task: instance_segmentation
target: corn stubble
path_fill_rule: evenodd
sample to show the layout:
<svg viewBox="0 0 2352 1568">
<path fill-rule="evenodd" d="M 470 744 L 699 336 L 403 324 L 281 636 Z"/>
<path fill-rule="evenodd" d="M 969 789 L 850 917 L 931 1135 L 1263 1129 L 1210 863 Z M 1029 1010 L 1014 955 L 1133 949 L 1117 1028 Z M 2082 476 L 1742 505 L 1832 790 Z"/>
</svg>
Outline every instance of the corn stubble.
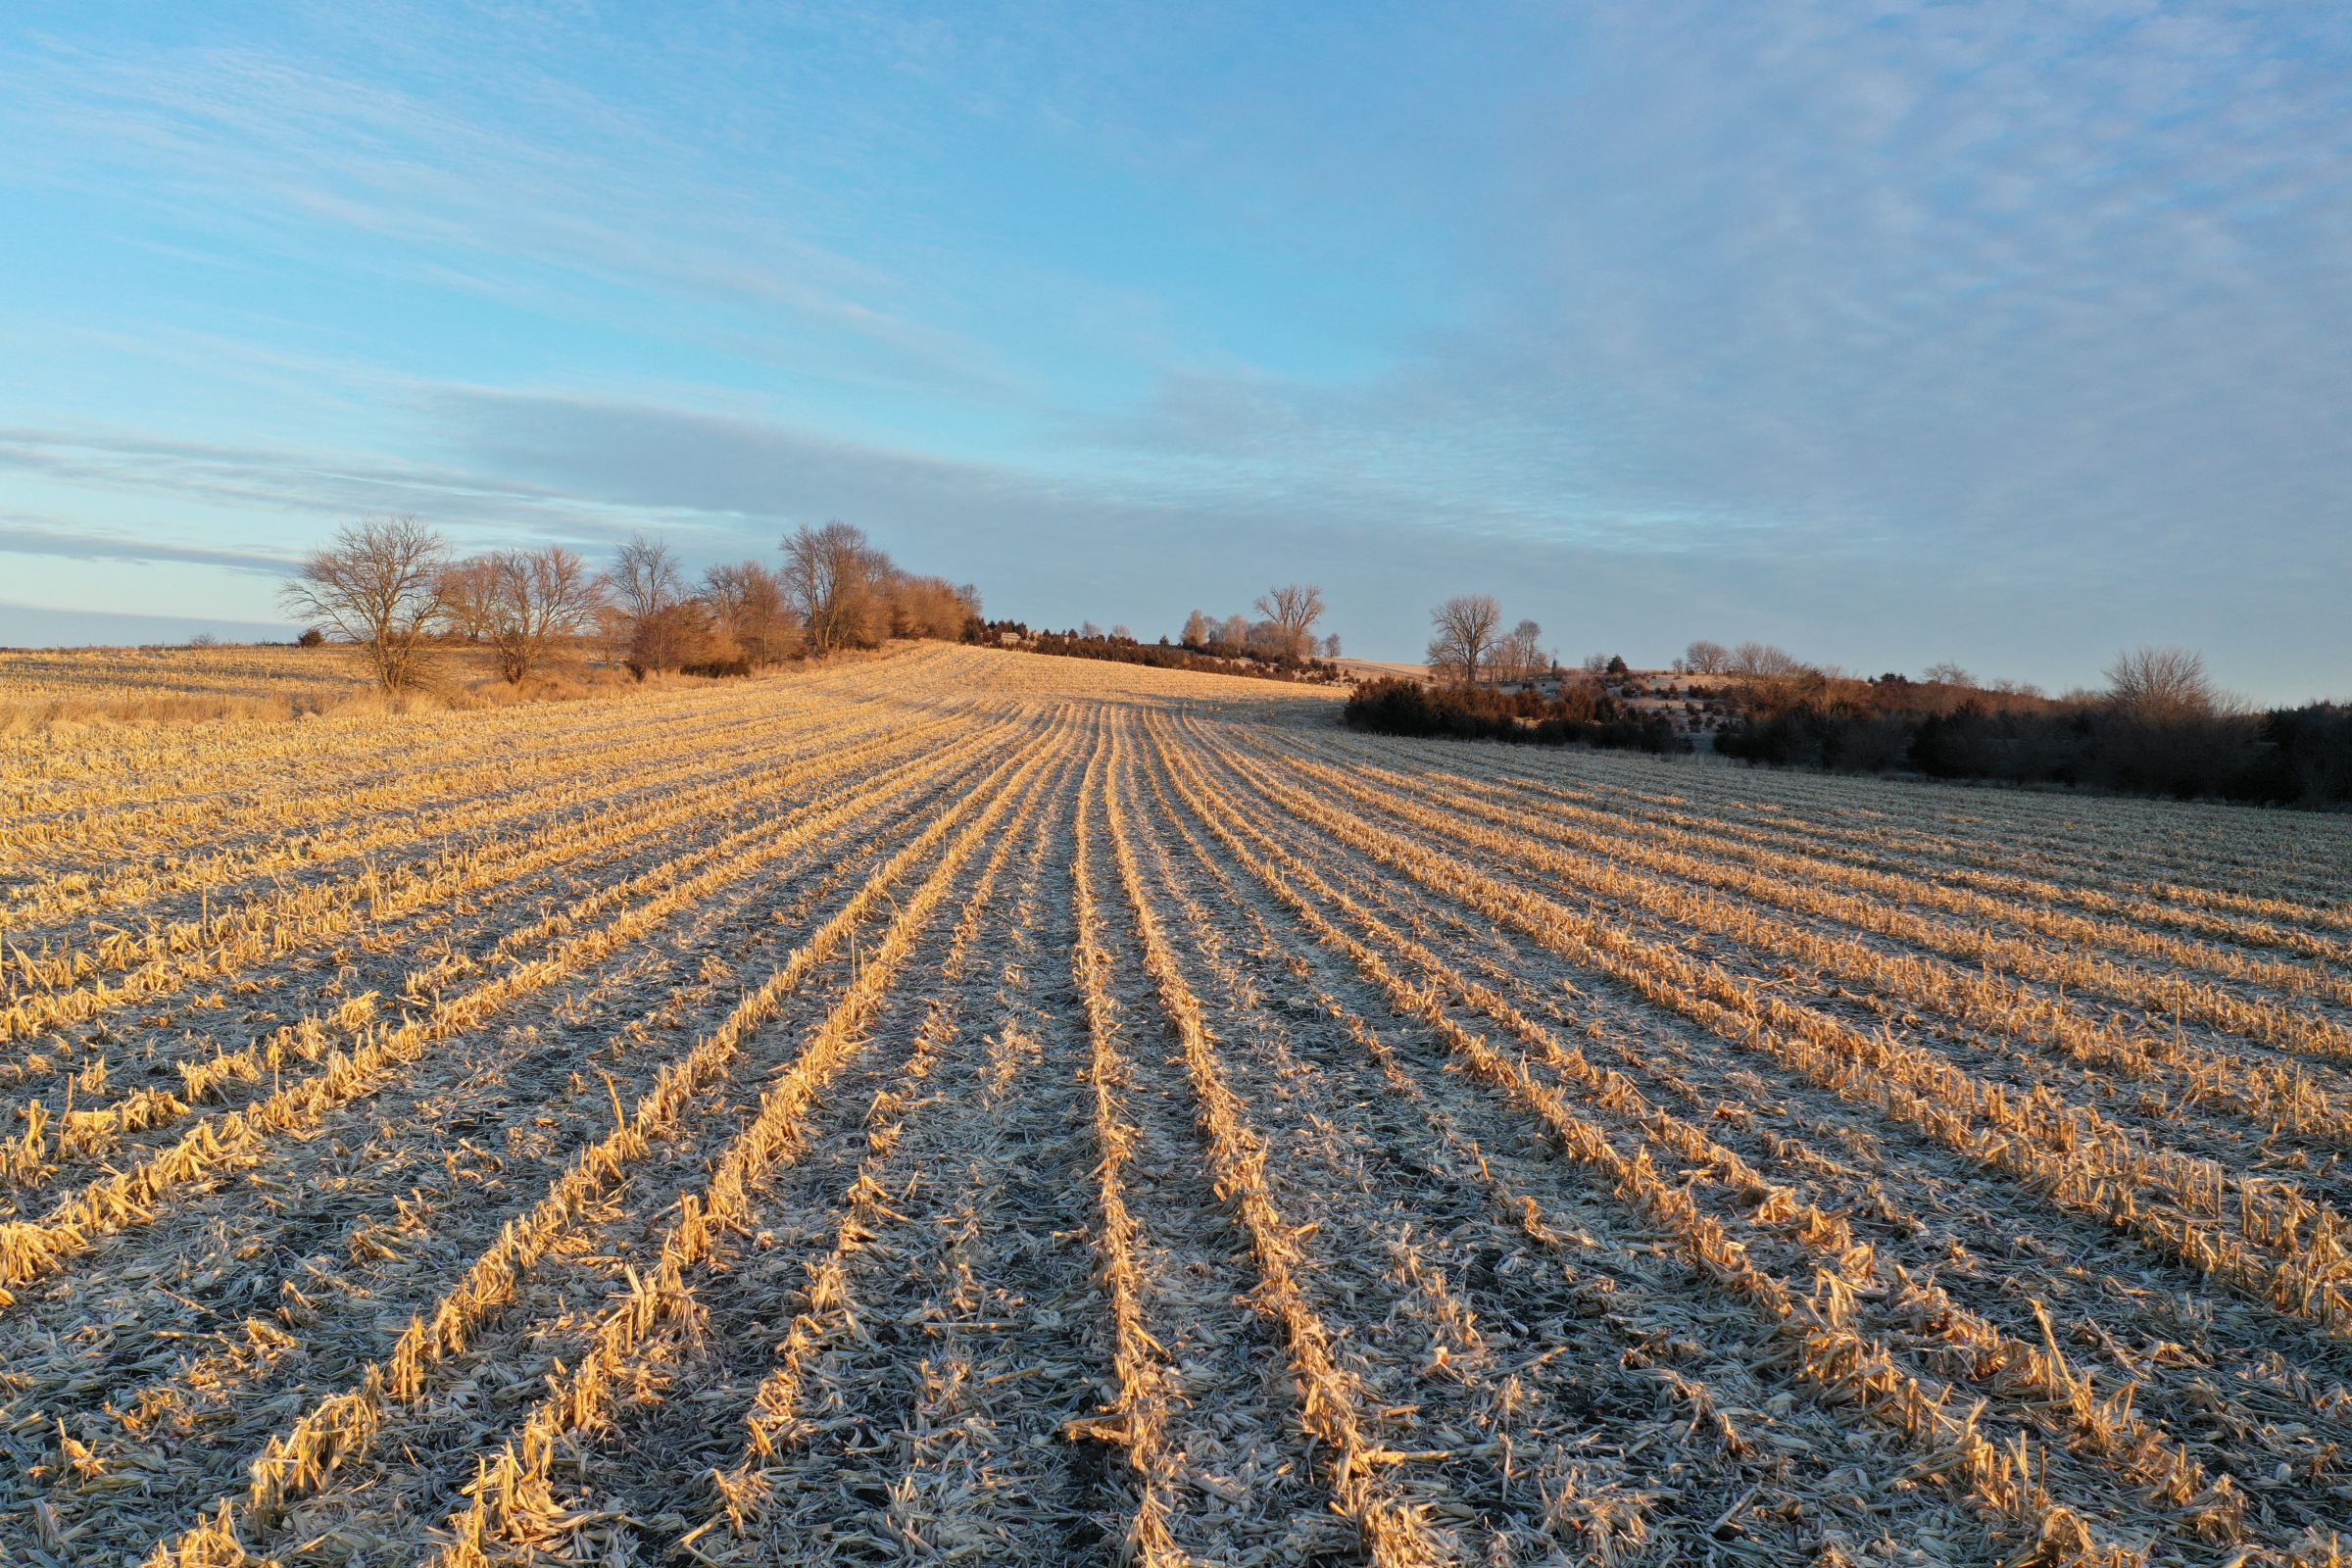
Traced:
<svg viewBox="0 0 2352 1568">
<path fill-rule="evenodd" d="M 495 711 L 41 727 L 0 757 L 0 1561 L 44 1564 L 877 1562 L 2340 1564 L 2352 1488 L 2352 827 L 2322 817 L 1972 792 L 1348 735 L 1326 693 L 933 644 L 862 664 L 715 688 Z M 103 667 L 42 667 L 74 700 L 135 708 Z"/>
</svg>

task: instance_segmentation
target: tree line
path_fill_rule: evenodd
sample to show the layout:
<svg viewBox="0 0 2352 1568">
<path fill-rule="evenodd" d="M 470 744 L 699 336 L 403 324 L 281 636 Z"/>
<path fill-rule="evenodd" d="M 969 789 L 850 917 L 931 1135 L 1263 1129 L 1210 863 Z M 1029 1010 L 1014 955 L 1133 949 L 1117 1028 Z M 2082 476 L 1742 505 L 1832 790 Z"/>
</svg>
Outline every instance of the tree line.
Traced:
<svg viewBox="0 0 2352 1568">
<path fill-rule="evenodd" d="M 1192 610 L 1182 628 L 1178 645 L 1197 653 L 1222 659 L 1251 659 L 1293 665 L 1316 659 L 1336 660 L 1341 657 L 1341 640 L 1336 632 L 1318 640 L 1314 629 L 1327 611 L 1318 585 L 1294 583 L 1272 587 L 1255 600 L 1256 621 L 1236 613 L 1218 621 L 1200 609 Z"/>
<path fill-rule="evenodd" d="M 2028 683 L 1978 680 L 1954 662 L 1932 664 L 1916 679 L 1892 672 L 1866 679 L 1808 663 L 1768 641 L 1691 641 L 1672 667 L 1675 675 L 1707 677 L 1706 702 L 1730 716 L 1715 741 L 1717 751 L 1752 763 L 1846 771 L 1912 772 L 1937 778 L 2083 786 L 2120 792 L 2321 806 L 2352 802 L 2352 709 L 2332 702 L 2259 710 L 2221 692 L 2193 650 L 2147 646 L 2125 652 L 2105 670 L 2106 686 L 2052 698 Z M 1615 700 L 1610 691 L 1642 692 L 1622 658 L 1592 655 L 1577 681 L 1541 648 L 1538 623 L 1524 619 L 1506 633 L 1500 604 L 1492 594 L 1457 595 L 1432 610 L 1427 658 L 1432 689 L 1399 682 L 1360 687 L 1346 711 L 1348 723 L 1393 733 L 1649 745 L 1648 729 L 1671 721 Z M 1703 694 L 1686 686 L 1687 707 Z M 1663 750 L 1689 749 L 1679 737 Z"/>
<path fill-rule="evenodd" d="M 695 579 L 665 541 L 640 534 L 627 540 L 602 570 L 563 545 L 460 557 L 445 536 L 409 514 L 345 526 L 331 545 L 310 556 L 280 595 L 287 612 L 308 623 L 305 645 L 333 640 L 361 648 L 380 689 L 397 694 L 422 684 L 430 650 L 454 641 L 486 647 L 499 677 L 518 686 L 580 649 L 596 645 L 639 678 L 661 671 L 739 675 L 795 657 L 823 658 L 845 649 L 874 647 L 890 637 L 960 638 L 980 620 L 978 589 L 904 570 L 852 524 L 802 525 L 781 540 L 777 564 L 752 560 L 710 566 Z"/>
<path fill-rule="evenodd" d="M 1352 727 L 1388 734 L 1552 745 L 1575 743 L 1606 749 L 1633 749 L 1658 754 L 1689 752 L 1692 747 L 1664 713 L 1626 704 L 1594 681 L 1570 681 L 1548 695 L 1527 688 L 1512 691 L 1467 684 L 1427 685 L 1411 680 L 1384 677 L 1356 685 L 1343 710 L 1343 721 Z"/>
<path fill-rule="evenodd" d="M 1628 672 L 1622 659 L 1596 654 L 1575 679 L 1561 668 L 1556 653 L 1544 647 L 1540 623 L 1525 617 L 1505 631 L 1501 604 L 1491 594 L 1453 596 L 1431 611 L 1432 632 L 1425 654 L 1430 683 L 1385 677 L 1357 685 L 1342 716 L 1352 727 L 1398 735 L 1639 749 L 1654 753 L 1687 752 L 1692 748 L 1665 713 L 1622 700 L 1601 677 Z"/>
<path fill-rule="evenodd" d="M 1069 631 L 1036 630 L 1017 620 L 976 622 L 969 635 L 976 641 L 1037 653 L 1221 674 L 1242 674 L 1274 679 L 1336 682 L 1344 677 L 1336 663 L 1341 646 L 1339 635 L 1317 636 L 1316 627 L 1327 611 L 1318 585 L 1293 583 L 1271 587 L 1254 602 L 1261 618 L 1254 621 L 1238 614 L 1218 620 L 1196 608 L 1174 639 L 1162 634 L 1155 642 L 1144 642 L 1122 623 L 1106 631 L 1091 620 Z"/>
<path fill-rule="evenodd" d="M 2143 646 L 2121 654 L 2105 670 L 2106 687 L 2052 698 L 2017 682 L 1980 685 L 1955 664 L 1935 665 L 1918 681 L 1891 672 L 1865 681 L 1794 662 L 1768 670 L 1731 668 L 1737 718 L 1717 738 L 1718 751 L 1752 763 L 1841 771 L 1912 771 L 1936 778 L 2077 786 L 2130 793 L 2314 806 L 2352 803 L 2352 709 L 2331 702 L 2263 710 L 2222 693 L 2193 650 Z"/>
<path fill-rule="evenodd" d="M 1508 632 L 1501 629 L 1503 614 L 1499 602 L 1490 594 L 1455 595 L 1430 612 L 1434 628 L 1424 656 L 1433 677 L 1447 685 L 1465 687 L 1485 682 L 1522 682 L 1558 670 L 1557 654 L 1544 649 L 1542 628 L 1536 620 L 1523 618 Z"/>
</svg>

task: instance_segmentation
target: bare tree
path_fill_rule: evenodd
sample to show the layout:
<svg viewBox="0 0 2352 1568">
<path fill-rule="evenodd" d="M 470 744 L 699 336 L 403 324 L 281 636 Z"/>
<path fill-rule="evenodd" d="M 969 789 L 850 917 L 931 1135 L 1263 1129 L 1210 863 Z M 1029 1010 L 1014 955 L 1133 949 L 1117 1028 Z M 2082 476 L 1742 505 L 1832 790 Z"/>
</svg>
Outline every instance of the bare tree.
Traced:
<svg viewBox="0 0 2352 1568">
<path fill-rule="evenodd" d="M 1748 639 L 1732 651 L 1731 672 L 1752 677 L 1774 678 L 1793 674 L 1803 667 L 1798 661 L 1776 646 Z"/>
<path fill-rule="evenodd" d="M 887 585 L 892 636 L 951 640 L 964 636 L 967 626 L 979 618 L 980 607 L 977 591 L 969 585 L 956 585 L 939 576 L 920 576 L 894 572 Z"/>
<path fill-rule="evenodd" d="M 610 589 L 615 608 L 623 614 L 636 619 L 647 618 L 684 600 L 686 593 L 682 568 L 665 541 L 640 534 L 632 536 L 622 547 L 610 573 Z"/>
<path fill-rule="evenodd" d="M 614 635 L 632 668 L 639 672 L 671 668 L 686 661 L 690 615 L 685 611 L 687 595 L 683 570 L 664 541 L 639 534 L 631 537 L 622 547 L 603 584 Z"/>
<path fill-rule="evenodd" d="M 714 638 L 723 646 L 716 650 L 756 667 L 774 663 L 791 653 L 796 635 L 794 617 L 786 603 L 779 575 L 757 561 L 715 565 L 706 570 L 702 598 L 711 619 Z"/>
<path fill-rule="evenodd" d="M 1721 644 L 1710 640 L 1701 639 L 1691 642 L 1685 651 L 1684 662 L 1688 670 L 1694 673 L 1719 674 L 1729 671 L 1732 662 L 1732 652 Z"/>
<path fill-rule="evenodd" d="M 307 559 L 296 578 L 281 589 L 281 601 L 295 617 L 313 622 L 365 650 L 378 686 L 389 694 L 409 689 L 419 682 L 424 642 L 440 616 L 449 553 L 445 539 L 411 514 L 365 520 L 339 530 L 333 546 Z"/>
<path fill-rule="evenodd" d="M 1323 641 L 1322 653 L 1326 660 L 1337 661 L 1343 657 L 1341 634 L 1334 632 L 1327 635 Z"/>
<path fill-rule="evenodd" d="M 1227 617 L 1218 624 L 1214 642 L 1225 650 L 1237 654 L 1247 652 L 1250 641 L 1250 624 L 1247 618 L 1237 613 Z"/>
<path fill-rule="evenodd" d="M 464 560 L 447 568 L 441 586 L 442 609 L 441 625 L 446 632 L 469 643 L 478 643 L 489 635 L 496 588 L 494 561 L 486 556 Z"/>
<path fill-rule="evenodd" d="M 1923 680 L 1930 683 L 1955 687 L 1968 687 L 1976 685 L 1971 673 L 1955 662 L 1946 661 L 1928 666 L 1922 673 Z"/>
<path fill-rule="evenodd" d="M 1497 679 L 1509 681 L 1526 681 L 1538 674 L 1545 662 L 1541 645 L 1542 631 L 1540 624 L 1531 618 L 1523 618 L 1511 631 L 1497 639 L 1494 657 L 1494 673 Z"/>
<path fill-rule="evenodd" d="M 1493 657 L 1501 612 L 1498 602 L 1490 594 L 1457 595 L 1431 612 L 1435 630 L 1427 648 L 1427 661 L 1433 673 L 1459 685 L 1475 684 Z"/>
<path fill-rule="evenodd" d="M 841 648 L 876 642 L 886 629 L 887 605 L 881 604 L 876 577 L 888 568 L 887 558 L 872 549 L 861 530 L 837 518 L 818 529 L 804 524 L 781 542 L 786 559 L 782 581 L 788 599 L 800 615 L 808 651 L 820 658 Z"/>
<path fill-rule="evenodd" d="M 1326 611 L 1318 585 L 1290 584 L 1273 587 L 1255 600 L 1254 607 L 1260 614 L 1279 628 L 1281 654 L 1288 659 L 1297 660 L 1313 656 L 1312 627 Z"/>
<path fill-rule="evenodd" d="M 604 588 L 577 554 L 559 545 L 535 553 L 504 552 L 479 560 L 489 586 L 483 611 L 485 629 L 501 676 L 515 685 L 543 666 L 562 645 L 589 631 L 605 607 Z"/>
<path fill-rule="evenodd" d="M 2200 654 L 2183 648 L 2145 646 L 2120 654 L 2105 672 L 2110 682 L 2106 702 L 2122 715 L 2143 722 L 2160 723 L 2212 716 L 2222 706 L 2221 697 L 2208 676 Z"/>
</svg>

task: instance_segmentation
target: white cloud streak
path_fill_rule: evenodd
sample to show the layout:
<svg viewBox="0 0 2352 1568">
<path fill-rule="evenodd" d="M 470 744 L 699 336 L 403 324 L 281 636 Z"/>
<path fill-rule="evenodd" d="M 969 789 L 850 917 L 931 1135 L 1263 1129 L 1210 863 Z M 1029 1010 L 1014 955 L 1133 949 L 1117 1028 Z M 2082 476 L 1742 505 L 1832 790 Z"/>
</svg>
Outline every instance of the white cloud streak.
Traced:
<svg viewBox="0 0 2352 1568">
<path fill-rule="evenodd" d="M 1761 631 L 1824 657 L 1916 666 L 1938 655 L 2061 682 L 2125 640 L 2188 637 L 2267 688 L 2352 686 L 2352 637 L 2329 585 L 2351 578 L 2352 355 L 2352 14 L 2322 7 L 2182 10 L 2102 0 L 1944 4 L 1648 0 L 1560 12 L 1501 7 L 1445 24 L 1260 23 L 1255 52 L 1233 48 L 1234 15 L 1075 9 L 1011 24 L 797 10 L 772 57 L 787 120 L 741 98 L 749 52 L 734 18 L 683 18 L 626 74 L 640 99 L 591 90 L 541 57 L 560 22 L 509 16 L 513 53 L 473 64 L 482 20 L 434 8 L 356 6 L 340 57 L 231 47 L 110 55 L 54 41 L 20 49 L 0 122 L 12 181 L 102 196 L 219 239 L 220 255 L 291 257 L 391 286 L 443 287 L 731 360 L 724 387 L 461 368 L 321 380 L 384 418 L 371 454 L 79 428 L 22 414 L 0 436 L 0 469 L 34 481 L 335 522 L 357 512 L 410 508 L 472 533 L 602 539 L 646 523 L 717 553 L 764 546 L 779 523 L 841 514 L 1043 615 L 1148 619 L 1131 584 L 1206 599 L 1237 558 L 1276 574 L 1343 574 L 1364 612 L 1349 640 L 1407 652 L 1432 581 L 1509 580 L 1529 611 L 1611 642 Z M 1308 356 L 1258 273 L 1185 309 L 1064 234 L 1021 252 L 928 221 L 912 164 L 962 137 L 1103 180 L 1153 181 L 1236 252 L 1347 283 L 1410 277 L 1434 296 L 1362 322 L 1341 372 L 1267 369 Z M 832 416 L 824 392 L 903 391 L 899 423 Z M 332 347 L 248 356 L 249 380 L 300 382 Z M 1085 355 L 1030 340 L 1054 319 Z M 369 28 L 402 69 L 367 70 Z"/>
</svg>

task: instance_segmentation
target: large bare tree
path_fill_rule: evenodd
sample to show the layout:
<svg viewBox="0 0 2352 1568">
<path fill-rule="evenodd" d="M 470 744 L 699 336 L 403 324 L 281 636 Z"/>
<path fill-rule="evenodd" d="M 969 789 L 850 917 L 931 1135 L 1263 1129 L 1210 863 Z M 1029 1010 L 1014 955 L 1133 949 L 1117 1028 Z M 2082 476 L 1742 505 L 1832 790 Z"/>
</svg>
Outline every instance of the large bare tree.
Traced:
<svg viewBox="0 0 2352 1568">
<path fill-rule="evenodd" d="M 607 594 L 625 628 L 631 629 L 682 602 L 687 595 L 683 569 L 665 541 L 638 533 L 623 544 L 607 577 Z"/>
<path fill-rule="evenodd" d="M 816 529 L 804 524 L 781 542 L 786 561 L 782 580 L 786 595 L 801 618 L 808 651 L 820 658 L 840 648 L 877 641 L 888 625 L 876 625 L 888 612 L 876 590 L 890 569 L 887 558 L 871 547 L 861 529 L 836 519 Z"/>
<path fill-rule="evenodd" d="M 612 636 L 634 673 L 674 669 L 702 655 L 709 616 L 690 599 L 683 568 L 665 541 L 638 533 L 625 542 L 602 582 Z"/>
<path fill-rule="evenodd" d="M 1523 618 L 1510 632 L 1497 637 L 1494 659 L 1494 672 L 1497 679 L 1512 681 L 1529 681 L 1542 673 L 1549 662 L 1542 647 L 1542 627 L 1533 618 Z"/>
<path fill-rule="evenodd" d="M 1732 652 L 1730 666 L 1732 672 L 1750 677 L 1775 678 L 1792 675 L 1803 667 L 1798 660 L 1774 645 L 1753 640 L 1740 642 Z"/>
<path fill-rule="evenodd" d="M 367 519 L 339 530 L 332 546 L 308 558 L 296 578 L 281 588 L 281 601 L 291 614 L 364 650 L 379 689 L 392 694 L 419 684 L 426 642 L 442 612 L 444 582 L 450 552 L 442 536 L 410 514 Z"/>
<path fill-rule="evenodd" d="M 1712 640 L 1701 639 L 1693 641 L 1688 646 L 1684 659 L 1685 667 L 1691 673 L 1718 674 L 1727 672 L 1731 667 L 1733 657 L 1730 649 Z"/>
<path fill-rule="evenodd" d="M 1456 595 L 1432 611 L 1434 631 L 1425 654 L 1433 674 L 1457 685 L 1475 684 L 1494 657 L 1501 612 L 1499 604 L 1491 594 Z"/>
<path fill-rule="evenodd" d="M 2138 721 L 2161 723 L 2212 716 L 2222 705 L 2220 695 L 2208 676 L 2200 654 L 2183 648 L 2144 646 L 2120 654 L 2105 672 L 2109 681 L 2108 702 L 2118 712 Z"/>
<path fill-rule="evenodd" d="M 1318 585 L 1288 584 L 1273 587 L 1255 600 L 1254 607 L 1261 616 L 1278 628 L 1280 649 L 1287 658 L 1294 660 L 1311 658 L 1313 654 L 1312 629 L 1326 610 Z"/>
<path fill-rule="evenodd" d="M 501 552 L 481 560 L 488 586 L 481 613 L 498 671 L 509 683 L 517 684 L 545 667 L 561 647 L 592 629 L 605 606 L 604 586 L 577 554 L 559 545 L 537 552 Z"/>
<path fill-rule="evenodd" d="M 492 613 L 491 600 L 496 591 L 494 558 L 482 555 L 458 562 L 445 571 L 441 586 L 442 605 L 440 622 L 442 631 L 469 643 L 478 643 L 488 636 Z"/>
</svg>

